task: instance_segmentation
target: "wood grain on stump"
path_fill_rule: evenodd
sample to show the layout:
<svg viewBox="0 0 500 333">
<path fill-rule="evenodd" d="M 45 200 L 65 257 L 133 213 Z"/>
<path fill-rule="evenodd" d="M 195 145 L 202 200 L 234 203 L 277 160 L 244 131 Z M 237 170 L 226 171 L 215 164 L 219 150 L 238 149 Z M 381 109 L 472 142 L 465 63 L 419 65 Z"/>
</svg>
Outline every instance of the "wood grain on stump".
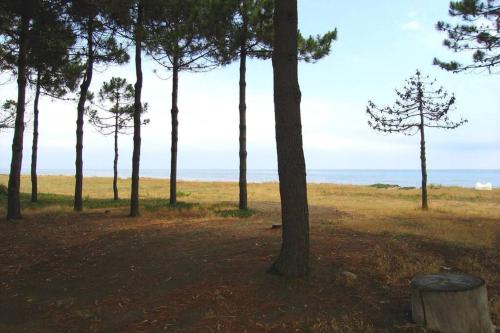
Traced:
<svg viewBox="0 0 500 333">
<path fill-rule="evenodd" d="M 445 333 L 449 332 L 458 333 L 481 332 L 490 333 L 494 333 L 494 327 L 491 321 L 489 311 L 487 294 L 485 281 L 480 278 L 462 274 L 436 274 L 434 275 L 423 275 L 415 277 L 410 284 L 412 291 L 412 318 L 418 324 L 430 329 Z"/>
</svg>

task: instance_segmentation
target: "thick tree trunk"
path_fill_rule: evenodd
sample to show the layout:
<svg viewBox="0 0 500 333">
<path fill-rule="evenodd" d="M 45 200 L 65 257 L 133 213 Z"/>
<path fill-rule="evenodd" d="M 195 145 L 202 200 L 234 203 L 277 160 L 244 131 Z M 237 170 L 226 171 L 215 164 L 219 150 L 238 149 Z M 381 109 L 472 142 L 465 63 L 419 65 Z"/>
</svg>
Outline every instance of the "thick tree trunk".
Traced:
<svg viewBox="0 0 500 333">
<path fill-rule="evenodd" d="M 240 121 L 239 128 L 239 197 L 239 209 L 248 209 L 247 196 L 247 182 L 246 171 L 247 162 L 246 139 L 246 59 L 247 55 L 246 44 L 246 40 L 243 38 L 240 48 L 240 70 L 239 93 L 239 117 Z"/>
<path fill-rule="evenodd" d="M 275 43 L 273 57 L 275 118 L 276 124 L 276 135 L 282 218 L 282 245 L 280 255 L 269 270 L 271 272 L 287 276 L 299 276 L 307 274 L 309 270 L 309 219 L 307 197 L 306 172 L 302 141 L 300 107 L 301 94 L 298 83 L 297 62 L 297 0 L 276 1 L 274 29 L 274 39 Z"/>
<path fill-rule="evenodd" d="M 118 167 L 117 169 L 119 153 L 118 155 L 118 130 L 119 132 L 118 123 L 119 119 L 118 112 L 118 107 L 116 108 L 115 121 L 114 143 L 114 157 L 113 170 L 114 172 L 113 183 L 114 201 L 119 200 L 118 187 L 117 188 L 118 169 Z"/>
<path fill-rule="evenodd" d="M 76 135 L 76 141 L 75 182 L 74 205 L 74 211 L 82 211 L 83 207 L 83 149 L 83 132 L 85 105 L 90 85 L 92 80 L 94 61 L 94 55 L 93 34 L 94 30 L 92 20 L 90 20 L 87 27 L 87 46 L 88 48 L 87 61 L 85 73 L 80 89 L 79 99 L 77 108 Z"/>
<path fill-rule="evenodd" d="M 422 182 L 421 186 L 422 204 L 422 209 L 428 209 L 427 186 L 427 179 L 426 158 L 425 135 L 425 125 L 423 113 L 423 108 L 422 101 L 421 97 L 420 98 L 419 104 L 420 118 L 421 121 L 419 131 L 420 129 L 420 150 L 421 168 Z M 422 91 L 419 91 L 420 96 Z"/>
<path fill-rule="evenodd" d="M 133 115 L 134 119 L 134 133 L 133 138 L 134 144 L 132 162 L 132 178 L 131 191 L 130 216 L 134 217 L 139 215 L 139 179 L 140 161 L 141 139 L 141 123 L 142 103 L 141 98 L 143 78 L 142 71 L 142 60 L 141 56 L 142 48 L 142 28 L 143 12 L 142 1 L 139 1 L 138 6 L 137 20 L 135 26 L 135 61 L 136 77 L 135 90 L 134 113 Z"/>
<path fill-rule="evenodd" d="M 37 184 L 37 159 L 38 141 L 39 131 L 38 133 L 39 121 L 39 111 L 38 104 L 39 106 L 40 88 L 40 74 L 38 71 L 37 78 L 36 89 L 35 93 L 34 106 L 34 111 L 33 134 L 32 148 L 31 165 L 31 183 L 32 187 L 31 194 L 31 202 L 37 202 L 38 197 Z"/>
<path fill-rule="evenodd" d="M 177 202 L 176 197 L 177 161 L 178 132 L 178 75 L 179 71 L 178 62 L 177 58 L 174 57 L 172 85 L 172 97 L 171 120 L 171 157 L 170 180 L 170 197 L 169 204 L 174 206 Z"/>
<path fill-rule="evenodd" d="M 13 220 L 22 218 L 21 212 L 20 193 L 20 178 L 22 163 L 23 144 L 25 107 L 27 77 L 27 64 L 28 42 L 29 18 L 25 13 L 21 19 L 19 46 L 19 53 L 17 63 L 17 68 L 18 76 L 17 80 L 18 86 L 18 96 L 14 134 L 12 146 L 12 154 L 11 163 L 8 186 L 8 194 L 7 219 Z"/>
</svg>

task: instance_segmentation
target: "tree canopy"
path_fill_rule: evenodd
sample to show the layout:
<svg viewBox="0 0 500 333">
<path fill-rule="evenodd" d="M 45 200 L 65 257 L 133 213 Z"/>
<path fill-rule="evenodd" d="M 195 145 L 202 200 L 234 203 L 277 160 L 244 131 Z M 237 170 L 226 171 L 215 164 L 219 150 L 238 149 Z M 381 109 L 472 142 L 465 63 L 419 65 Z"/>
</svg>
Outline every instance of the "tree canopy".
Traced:
<svg viewBox="0 0 500 333">
<path fill-rule="evenodd" d="M 423 76 L 418 70 L 415 75 L 408 79 L 402 90 L 396 89 L 397 101 L 391 106 L 379 107 L 370 100 L 367 109 L 367 113 L 371 119 L 368 122 L 369 126 L 378 131 L 388 133 L 399 132 L 408 135 L 414 135 L 419 132 L 422 126 L 429 127 L 449 129 L 453 129 L 464 124 L 468 121 L 463 119 L 456 122 L 449 118 L 448 113 L 454 109 L 455 101 L 455 96 L 445 91 L 443 87 L 436 87 L 436 80 L 431 80 L 429 76 Z"/>
<path fill-rule="evenodd" d="M 459 18 L 463 21 L 455 25 L 441 21 L 437 23 L 437 29 L 447 33 L 447 37 L 444 41 L 444 45 L 455 52 L 464 52 L 472 54 L 472 63 L 463 64 L 457 61 L 443 61 L 435 58 L 433 63 L 446 70 L 456 72 L 478 69 L 485 69 L 492 73 L 495 66 L 500 65 L 500 1 L 496 0 L 462 0 L 450 2 L 449 15 L 454 18 Z"/>
<path fill-rule="evenodd" d="M 16 101 L 12 100 L 6 100 L 0 107 L 0 132 L 4 130 L 13 128 L 15 123 L 16 111 Z"/>
<path fill-rule="evenodd" d="M 89 121 L 100 134 L 107 135 L 115 134 L 115 130 L 119 134 L 129 134 L 132 127 L 130 123 L 133 119 L 134 95 L 135 94 L 133 85 L 127 83 L 126 79 L 117 77 L 113 77 L 108 81 L 103 83 L 98 93 L 98 100 L 94 101 L 95 98 L 92 96 L 92 103 L 95 107 L 88 110 Z M 143 106 L 143 113 L 147 108 L 147 104 Z M 143 124 L 148 123 L 149 119 L 144 119 Z"/>
</svg>

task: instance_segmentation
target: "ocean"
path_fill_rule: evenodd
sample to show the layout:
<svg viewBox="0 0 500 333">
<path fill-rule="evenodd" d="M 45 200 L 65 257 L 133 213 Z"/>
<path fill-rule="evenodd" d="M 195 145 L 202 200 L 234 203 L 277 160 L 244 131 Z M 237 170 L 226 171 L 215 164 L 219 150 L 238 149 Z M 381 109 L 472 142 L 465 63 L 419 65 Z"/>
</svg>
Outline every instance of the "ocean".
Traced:
<svg viewBox="0 0 500 333">
<path fill-rule="evenodd" d="M 307 182 L 312 183 L 326 183 L 368 185 L 378 183 L 393 184 L 401 186 L 421 186 L 421 174 L 419 170 L 323 170 L 311 169 L 307 171 Z M 449 186 L 472 187 L 478 182 L 485 183 L 489 182 L 495 187 L 500 188 L 500 170 L 428 170 L 428 184 Z M 239 177 L 237 169 L 178 169 L 178 180 L 223 181 L 238 181 Z M 277 170 L 250 169 L 247 173 L 247 182 L 274 182 L 279 180 Z M 151 169 L 142 169 L 141 177 L 159 178 L 164 179 L 169 177 L 169 170 Z M 84 176 L 112 177 L 112 170 L 88 169 L 84 171 Z M 74 171 L 69 169 L 61 170 L 52 169 L 47 170 L 40 169 L 38 175 L 73 175 Z M 121 169 L 118 175 L 123 178 L 128 178 L 131 174 L 131 170 Z M 8 170 L 2 169 L 0 173 L 7 174 Z M 23 174 L 29 174 L 29 170 L 23 170 Z"/>
</svg>

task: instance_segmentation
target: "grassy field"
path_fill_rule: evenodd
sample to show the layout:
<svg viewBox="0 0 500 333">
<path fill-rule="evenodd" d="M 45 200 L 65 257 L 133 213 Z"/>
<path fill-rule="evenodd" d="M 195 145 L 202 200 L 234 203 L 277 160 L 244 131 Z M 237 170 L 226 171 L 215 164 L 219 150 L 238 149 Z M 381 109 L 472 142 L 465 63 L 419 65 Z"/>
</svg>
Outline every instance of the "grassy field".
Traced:
<svg viewBox="0 0 500 333">
<path fill-rule="evenodd" d="M 500 190 L 487 191 L 459 188 L 430 188 L 430 211 L 424 212 L 419 209 L 420 192 L 415 189 L 385 188 L 324 184 L 309 184 L 309 194 L 311 232 L 311 275 L 300 279 L 286 279 L 264 273 L 279 252 L 281 231 L 270 226 L 280 222 L 279 192 L 277 183 L 249 184 L 250 212 L 237 211 L 237 183 L 178 182 L 180 205 L 170 208 L 167 202 L 168 180 L 141 179 L 141 218 L 128 218 L 128 200 L 112 201 L 111 178 L 86 178 L 84 184 L 84 213 L 72 213 L 73 177 L 45 176 L 39 178 L 40 203 L 29 204 L 29 178 L 22 179 L 24 221 L 12 224 L 4 220 L 6 197 L 0 193 L 0 332 L 155 332 L 159 331 L 246 332 L 424 332 L 410 323 L 408 282 L 414 274 L 440 271 L 465 272 L 481 276 L 487 281 L 492 315 L 498 325 L 500 320 Z M 121 180 L 119 186 L 121 196 L 126 199 L 129 194 L 128 180 Z M 7 177 L 0 174 L 0 184 L 7 184 Z"/>
</svg>

